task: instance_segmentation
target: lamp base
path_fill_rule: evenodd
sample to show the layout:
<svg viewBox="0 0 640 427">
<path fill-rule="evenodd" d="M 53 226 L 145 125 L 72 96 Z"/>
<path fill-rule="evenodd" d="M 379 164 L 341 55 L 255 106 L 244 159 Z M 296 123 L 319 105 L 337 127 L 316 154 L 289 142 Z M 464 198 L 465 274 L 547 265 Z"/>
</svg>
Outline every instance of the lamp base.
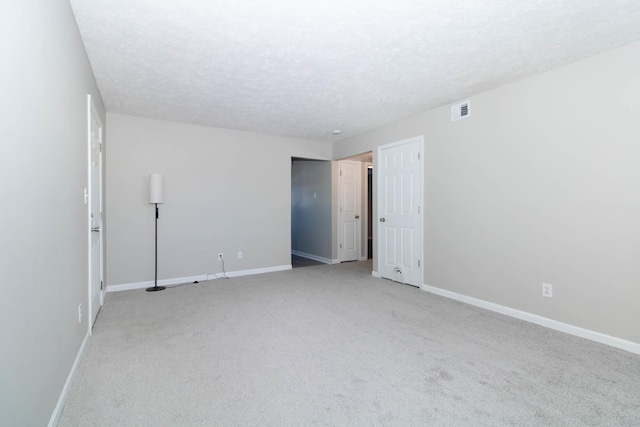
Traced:
<svg viewBox="0 0 640 427">
<path fill-rule="evenodd" d="M 166 288 L 163 286 L 156 286 L 145 289 L 148 292 L 152 292 L 164 290 Z"/>
</svg>

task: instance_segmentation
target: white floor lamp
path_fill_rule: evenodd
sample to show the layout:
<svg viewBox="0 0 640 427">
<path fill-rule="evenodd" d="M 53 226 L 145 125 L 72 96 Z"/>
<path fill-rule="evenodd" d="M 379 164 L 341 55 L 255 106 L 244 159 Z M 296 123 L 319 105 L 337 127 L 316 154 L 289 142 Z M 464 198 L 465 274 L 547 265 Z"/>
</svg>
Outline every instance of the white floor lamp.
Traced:
<svg viewBox="0 0 640 427">
<path fill-rule="evenodd" d="M 151 292 L 160 291 L 165 289 L 165 286 L 157 286 L 157 268 L 158 264 L 157 241 L 157 235 L 159 211 L 158 204 L 163 204 L 163 175 L 159 173 L 153 173 L 149 175 L 149 204 L 155 204 L 155 273 L 154 286 L 146 289 L 146 291 Z"/>
</svg>

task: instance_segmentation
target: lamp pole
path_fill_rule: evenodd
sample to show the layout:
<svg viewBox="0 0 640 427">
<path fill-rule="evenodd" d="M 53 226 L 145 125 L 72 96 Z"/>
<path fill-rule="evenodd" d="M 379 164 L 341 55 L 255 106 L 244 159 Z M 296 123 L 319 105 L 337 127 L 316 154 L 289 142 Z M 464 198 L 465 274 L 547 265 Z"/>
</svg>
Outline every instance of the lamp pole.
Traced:
<svg viewBox="0 0 640 427">
<path fill-rule="evenodd" d="M 150 174 L 150 203 L 155 203 L 155 267 L 154 286 L 146 289 L 146 291 L 151 292 L 160 291 L 165 289 L 165 286 L 157 286 L 158 257 L 158 224 L 159 212 L 158 203 L 163 203 L 163 182 L 162 175 L 158 174 Z"/>
</svg>

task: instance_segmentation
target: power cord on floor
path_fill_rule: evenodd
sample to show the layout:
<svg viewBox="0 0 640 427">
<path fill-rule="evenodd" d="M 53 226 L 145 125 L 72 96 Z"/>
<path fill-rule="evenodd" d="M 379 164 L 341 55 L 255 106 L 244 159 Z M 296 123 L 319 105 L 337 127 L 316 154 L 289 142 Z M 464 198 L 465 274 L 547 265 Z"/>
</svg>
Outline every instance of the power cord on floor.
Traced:
<svg viewBox="0 0 640 427">
<path fill-rule="evenodd" d="M 175 288 L 187 285 L 190 285 L 200 283 L 197 281 L 193 281 L 195 282 L 190 282 L 173 285 L 164 286 L 167 288 Z"/>
<path fill-rule="evenodd" d="M 219 277 L 217 273 L 213 273 L 213 278 L 216 279 L 230 279 L 226 274 L 225 267 L 225 263 L 223 258 L 219 259 L 222 263 L 222 276 Z M 165 285 L 166 288 L 175 288 L 184 286 L 187 285 L 196 284 L 200 283 L 196 280 L 197 281 L 171 285 Z M 207 274 L 207 280 L 209 280 L 209 274 Z"/>
<path fill-rule="evenodd" d="M 230 278 L 226 275 L 225 266 L 224 258 L 221 258 L 222 266 L 222 272 L 223 270 L 222 277 L 220 277 L 224 279 L 228 279 Z M 217 275 L 216 273 L 216 277 L 217 279 Z"/>
</svg>

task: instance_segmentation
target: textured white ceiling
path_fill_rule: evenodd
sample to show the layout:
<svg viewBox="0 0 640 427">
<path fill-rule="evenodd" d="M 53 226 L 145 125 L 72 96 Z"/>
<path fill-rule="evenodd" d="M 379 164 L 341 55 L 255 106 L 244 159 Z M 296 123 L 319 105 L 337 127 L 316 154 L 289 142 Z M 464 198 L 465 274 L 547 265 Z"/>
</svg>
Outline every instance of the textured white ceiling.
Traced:
<svg viewBox="0 0 640 427">
<path fill-rule="evenodd" d="M 626 44 L 640 39 L 640 0 L 395 0 L 216 0 L 70 0 L 107 110 L 112 112 L 264 133 L 328 141 L 338 140 L 441 105 Z M 332 135 L 333 129 L 342 129 L 342 135 Z"/>
</svg>

